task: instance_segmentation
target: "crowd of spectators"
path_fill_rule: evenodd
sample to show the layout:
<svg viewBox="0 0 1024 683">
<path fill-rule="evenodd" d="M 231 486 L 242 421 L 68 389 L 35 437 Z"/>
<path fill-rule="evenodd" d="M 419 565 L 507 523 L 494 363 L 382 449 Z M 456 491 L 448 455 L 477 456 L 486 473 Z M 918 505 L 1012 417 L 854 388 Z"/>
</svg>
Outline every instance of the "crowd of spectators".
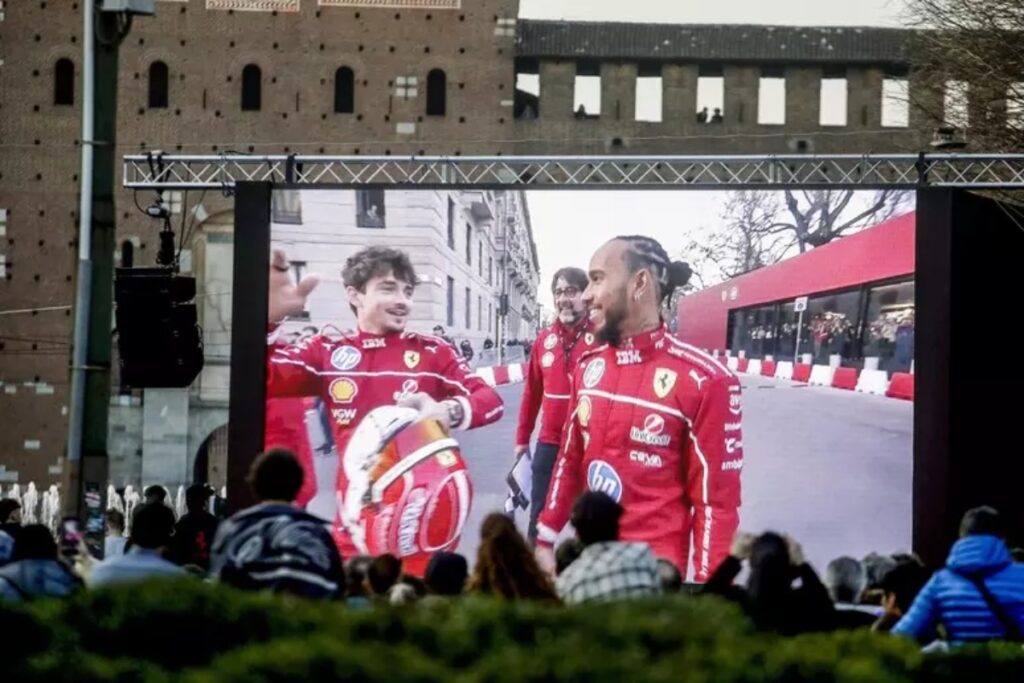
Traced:
<svg viewBox="0 0 1024 683">
<path fill-rule="evenodd" d="M 248 481 L 259 502 L 221 522 L 207 510 L 210 492 L 203 484 L 187 491 L 188 513 L 176 521 L 160 487 L 147 488 L 145 501 L 134 509 L 127 538 L 123 514 L 108 512 L 104 560 L 93 560 L 83 544 L 69 552 L 44 525 L 20 525 L 18 501 L 0 500 L 0 600 L 17 601 L 66 596 L 76 591 L 166 577 L 200 577 L 239 588 L 342 601 L 351 609 L 456 599 L 463 594 L 570 605 L 645 598 L 676 593 L 712 595 L 738 604 L 758 629 L 785 635 L 846 629 L 869 629 L 911 638 L 930 648 L 997 639 L 1021 641 L 1024 628 L 1024 567 L 1019 553 L 1006 546 L 1006 523 L 996 510 L 984 506 L 967 512 L 944 568 L 932 574 L 914 554 L 838 557 L 826 566 L 823 581 L 807 561 L 797 540 L 774 532 L 737 534 L 728 556 L 703 586 L 687 585 L 678 567 L 654 556 L 648 545 L 619 539 L 620 506 L 604 493 L 586 492 L 575 502 L 571 519 L 575 535 L 557 546 L 554 567 L 543 567 L 511 518 L 499 512 L 488 515 L 481 526 L 478 550 L 472 566 L 464 555 L 439 551 L 431 559 L 422 578 L 405 574 L 401 560 L 392 555 L 350 557 L 344 564 L 324 522 L 294 505 L 304 474 L 292 452 L 274 448 L 256 459 Z"/>
</svg>

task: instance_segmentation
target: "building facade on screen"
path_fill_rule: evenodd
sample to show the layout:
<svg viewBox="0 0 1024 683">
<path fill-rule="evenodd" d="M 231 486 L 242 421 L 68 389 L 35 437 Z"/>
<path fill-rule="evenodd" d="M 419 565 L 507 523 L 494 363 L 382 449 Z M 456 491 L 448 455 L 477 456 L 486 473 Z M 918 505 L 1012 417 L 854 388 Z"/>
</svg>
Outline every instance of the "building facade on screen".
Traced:
<svg viewBox="0 0 1024 683">
<path fill-rule="evenodd" d="M 347 258 L 366 246 L 389 246 L 409 253 L 421 283 L 415 292 L 410 324 L 411 330 L 429 334 L 439 324 L 457 344 L 468 340 L 476 352 L 489 340 L 533 340 L 540 326 L 538 301 L 539 267 L 523 191 L 376 189 L 370 190 L 277 190 L 272 209 L 272 247 L 286 251 L 295 279 L 316 273 L 322 280 L 310 298 L 304 314 L 285 323 L 287 333 L 302 333 L 305 328 L 334 326 L 340 331 L 356 329 L 355 317 L 349 307 L 340 274 Z M 500 303 L 506 293 L 510 301 L 507 319 L 501 324 Z"/>
<path fill-rule="evenodd" d="M 924 147 L 941 118 L 966 122 L 983 103 L 959 83 L 956 98 L 922 90 L 905 57 L 911 32 L 889 29 L 649 25 L 519 20 L 516 0 L 157 0 L 157 17 L 137 18 L 120 51 L 117 152 L 371 154 L 734 153 L 916 151 Z M 0 341 L 0 410 L 6 421 L 0 436 L 0 482 L 59 482 L 65 443 L 76 248 L 82 84 L 82 3 L 69 0 L 6 0 L 0 11 L 0 311 L 29 311 L 4 316 Z M 226 418 L 190 419 L 196 404 L 226 412 L 224 381 L 227 350 L 225 303 L 229 280 L 233 217 L 231 199 L 214 191 L 169 194 L 174 219 L 192 225 L 193 237 L 183 253 L 183 270 L 199 276 L 210 369 L 186 395 L 155 390 L 114 397 L 110 447 L 113 466 L 138 478 L 189 478 L 192 466 L 147 471 L 143 461 L 194 462 L 201 451 L 223 449 L 218 433 Z M 117 190 L 118 259 L 131 254 L 135 265 L 153 265 L 159 227 L 135 208 L 151 204 L 154 197 Z M 464 322 L 465 277 L 455 285 L 455 328 Z M 447 320 L 446 301 L 431 283 L 431 311 Z M 513 287 L 510 308 L 513 319 L 530 298 Z M 478 284 L 478 296 L 494 296 L 493 285 Z M 485 233 L 485 248 L 501 248 Z M 469 307 L 477 328 L 477 303 Z"/>
</svg>

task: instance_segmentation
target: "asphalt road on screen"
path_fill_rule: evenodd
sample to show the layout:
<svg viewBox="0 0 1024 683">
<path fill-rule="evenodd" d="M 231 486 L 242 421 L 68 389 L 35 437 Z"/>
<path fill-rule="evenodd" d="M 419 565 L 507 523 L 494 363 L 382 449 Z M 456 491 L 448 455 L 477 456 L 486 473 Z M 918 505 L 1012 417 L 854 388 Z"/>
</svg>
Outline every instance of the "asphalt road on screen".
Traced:
<svg viewBox="0 0 1024 683">
<path fill-rule="evenodd" d="M 912 461 L 912 403 L 833 389 L 799 386 L 766 378 L 741 376 L 744 387 L 743 441 L 745 450 L 741 528 L 754 532 L 773 530 L 792 534 L 803 546 L 808 559 L 821 572 L 829 560 L 844 554 L 859 558 L 872 551 L 887 553 L 910 549 L 911 529 Z M 478 544 L 478 529 L 485 514 L 502 509 L 505 497 L 505 477 L 513 461 L 513 445 L 522 384 L 498 388 L 506 406 L 505 416 L 496 424 L 459 435 L 474 483 L 476 499 L 458 550 L 473 562 Z"/>
</svg>

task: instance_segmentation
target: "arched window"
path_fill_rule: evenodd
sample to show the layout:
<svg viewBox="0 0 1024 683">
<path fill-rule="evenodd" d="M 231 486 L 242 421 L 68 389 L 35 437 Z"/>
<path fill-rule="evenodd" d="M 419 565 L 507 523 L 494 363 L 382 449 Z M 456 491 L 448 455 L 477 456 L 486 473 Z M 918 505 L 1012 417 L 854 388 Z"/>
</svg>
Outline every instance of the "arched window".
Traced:
<svg viewBox="0 0 1024 683">
<path fill-rule="evenodd" d="M 444 71 L 440 69 L 433 69 L 428 73 L 427 80 L 427 97 L 426 114 L 434 116 L 444 116 L 446 113 L 446 76 Z"/>
<path fill-rule="evenodd" d="M 167 65 L 161 61 L 157 61 L 152 63 L 149 69 L 148 98 L 148 108 L 168 108 L 169 71 Z"/>
<path fill-rule="evenodd" d="M 336 70 L 334 89 L 334 109 L 335 113 L 354 113 L 354 73 L 352 69 L 348 67 L 341 67 Z"/>
<path fill-rule="evenodd" d="M 262 89 L 261 70 L 256 64 L 248 64 L 243 68 L 242 75 L 242 98 L 241 107 L 242 111 L 258 111 L 261 109 Z"/>
<path fill-rule="evenodd" d="M 74 106 L 74 89 L 75 67 L 73 61 L 67 58 L 62 58 L 56 61 L 54 79 L 54 104 L 60 106 Z"/>
<path fill-rule="evenodd" d="M 133 268 L 134 245 L 131 240 L 124 240 L 121 244 L 121 251 L 120 266 L 123 268 Z"/>
</svg>

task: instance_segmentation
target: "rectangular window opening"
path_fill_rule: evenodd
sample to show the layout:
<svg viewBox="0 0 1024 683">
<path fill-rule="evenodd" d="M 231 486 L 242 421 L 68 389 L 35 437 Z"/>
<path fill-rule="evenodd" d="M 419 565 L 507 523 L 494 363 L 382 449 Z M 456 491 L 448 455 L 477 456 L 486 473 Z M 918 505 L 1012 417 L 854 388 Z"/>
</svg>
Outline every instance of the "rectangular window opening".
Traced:
<svg viewBox="0 0 1024 683">
<path fill-rule="evenodd" d="M 540 79 L 538 73 L 521 73 L 516 73 L 516 78 L 514 98 L 514 114 L 516 119 L 536 119 L 539 115 L 540 91 Z"/>
<path fill-rule="evenodd" d="M 698 75 L 697 90 L 697 106 L 696 119 L 698 123 L 722 123 L 724 119 L 724 79 L 720 69 L 701 68 Z"/>
<path fill-rule="evenodd" d="M 1018 130 L 1024 130 L 1024 82 L 1012 83 L 1008 88 L 1006 103 L 1006 117 L 1008 127 Z"/>
<path fill-rule="evenodd" d="M 663 85 L 662 76 L 639 76 L 636 81 L 635 104 L 635 120 L 645 122 L 663 122 Z"/>
<path fill-rule="evenodd" d="M 847 126 L 848 98 L 848 83 L 846 77 L 833 76 L 821 79 L 819 117 L 819 123 L 823 126 Z"/>
<path fill-rule="evenodd" d="M 884 78 L 882 85 L 881 127 L 908 127 L 910 106 L 909 95 L 909 81 L 904 78 Z"/>
<path fill-rule="evenodd" d="M 783 76 L 771 75 L 762 75 L 759 81 L 758 104 L 758 125 L 784 125 L 786 108 L 786 82 Z"/>
<path fill-rule="evenodd" d="M 574 94 L 573 109 L 575 117 L 581 119 L 598 118 L 601 113 L 601 76 L 578 71 L 574 84 Z"/>
<path fill-rule="evenodd" d="M 946 82 L 944 101 L 944 123 L 955 126 L 961 129 L 966 129 L 969 125 L 969 116 L 968 112 L 969 100 L 969 88 L 968 83 L 964 81 L 951 80 Z"/>
<path fill-rule="evenodd" d="M 447 217 L 447 235 L 449 248 L 453 250 L 455 249 L 455 234 L 454 230 L 455 212 L 455 202 L 450 196 L 447 201 L 448 210 Z"/>
<path fill-rule="evenodd" d="M 449 276 L 447 278 L 446 319 L 446 323 L 449 328 L 454 327 L 454 291 L 455 285 L 453 277 Z"/>
<path fill-rule="evenodd" d="M 290 190 L 277 190 L 272 193 L 272 222 L 276 223 L 293 224 L 302 224 L 301 199 L 299 190 L 292 189 Z"/>
<path fill-rule="evenodd" d="M 385 190 L 381 189 L 356 190 L 357 207 L 356 222 L 358 227 L 367 228 L 385 228 Z"/>
</svg>

